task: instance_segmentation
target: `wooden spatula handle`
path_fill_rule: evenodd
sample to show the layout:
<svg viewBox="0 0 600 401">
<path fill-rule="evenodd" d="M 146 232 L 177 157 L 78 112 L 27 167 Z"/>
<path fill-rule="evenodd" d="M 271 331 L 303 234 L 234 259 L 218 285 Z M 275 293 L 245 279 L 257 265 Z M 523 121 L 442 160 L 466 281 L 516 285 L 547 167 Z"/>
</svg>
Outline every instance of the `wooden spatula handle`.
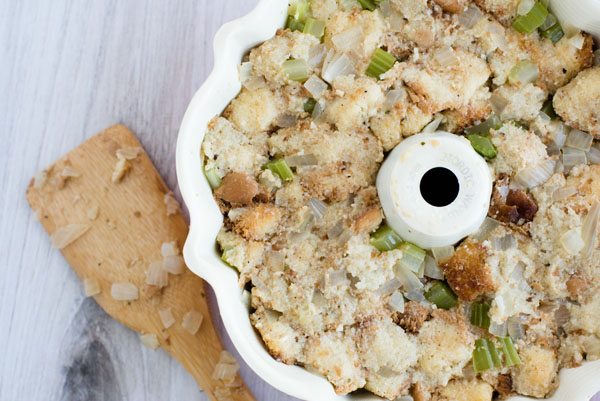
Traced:
<svg viewBox="0 0 600 401">
<path fill-rule="evenodd" d="M 60 250 L 80 279 L 93 278 L 100 283 L 101 292 L 94 298 L 110 316 L 139 333 L 156 335 L 161 346 L 184 366 L 211 400 L 231 398 L 237 400 L 255 400 L 241 380 L 234 388 L 212 378 L 214 367 L 218 363 L 222 346 L 211 321 L 202 280 L 187 269 L 180 275 L 169 274 L 169 284 L 161 290 L 146 285 L 146 270 L 152 262 L 162 260 L 161 243 L 175 241 L 182 247 L 188 232 L 188 226 L 180 210 L 168 213 L 173 201 L 168 195 L 169 191 L 135 136 L 125 126 L 115 125 L 96 135 L 60 159 L 29 185 L 26 197 L 48 233 L 52 235 L 60 228 L 75 224 L 89 225 L 87 232 Z M 111 295 L 112 284 L 124 282 L 133 283 L 139 289 L 139 299 L 130 301 L 115 300 Z M 192 310 L 200 312 L 204 317 L 200 330 L 193 335 L 182 326 L 183 315 Z M 118 165 L 117 149 L 139 148 L 139 154 L 133 159 Z M 176 322 L 165 329 L 157 311 L 170 307 Z"/>
</svg>

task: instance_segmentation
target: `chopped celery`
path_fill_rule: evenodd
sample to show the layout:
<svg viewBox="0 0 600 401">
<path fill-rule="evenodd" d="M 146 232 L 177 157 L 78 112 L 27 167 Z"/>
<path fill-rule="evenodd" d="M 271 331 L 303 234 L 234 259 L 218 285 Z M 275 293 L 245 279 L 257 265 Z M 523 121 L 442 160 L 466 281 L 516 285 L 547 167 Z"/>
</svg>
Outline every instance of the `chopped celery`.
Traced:
<svg viewBox="0 0 600 401">
<path fill-rule="evenodd" d="M 541 31 L 541 35 L 546 38 L 550 40 L 554 43 L 556 43 L 564 36 L 564 32 L 560 24 L 558 23 L 557 23 L 545 30 Z"/>
<path fill-rule="evenodd" d="M 362 8 L 370 11 L 374 11 L 376 6 L 373 0 L 358 0 L 358 1 Z"/>
<path fill-rule="evenodd" d="M 269 162 L 263 166 L 263 169 L 268 169 L 279 176 L 283 181 L 289 181 L 293 179 L 293 173 L 291 169 L 287 163 L 284 159 L 276 159 Z"/>
<path fill-rule="evenodd" d="M 380 79 L 380 75 L 383 74 L 393 67 L 394 63 L 397 61 L 395 57 L 381 48 L 375 50 L 373 55 L 365 73 L 369 76 L 375 78 Z"/>
<path fill-rule="evenodd" d="M 465 129 L 465 133 L 468 135 L 475 134 L 483 136 L 488 136 L 491 129 L 497 130 L 501 128 L 503 124 L 501 119 L 494 113 L 491 113 L 486 120 L 479 124 Z"/>
<path fill-rule="evenodd" d="M 288 15 L 285 26 L 285 28 L 289 29 L 293 32 L 294 31 L 301 31 L 301 33 L 304 29 L 304 23 L 301 22 L 297 20 L 292 16 Z"/>
<path fill-rule="evenodd" d="M 314 98 L 309 98 L 304 102 L 304 106 L 303 107 L 304 111 L 308 113 L 312 113 L 314 109 L 317 102 Z"/>
<path fill-rule="evenodd" d="M 552 119 L 556 119 L 558 117 L 553 107 L 553 99 L 551 95 L 544 103 L 541 110 L 543 112 L 549 117 Z"/>
<path fill-rule="evenodd" d="M 493 341 L 488 339 L 486 341 L 488 345 L 488 349 L 492 358 L 493 363 L 495 368 L 502 368 L 502 361 L 499 355 L 498 350 L 495 345 Z"/>
<path fill-rule="evenodd" d="M 489 159 L 496 157 L 497 153 L 496 149 L 490 139 L 486 137 L 474 134 L 467 136 L 474 150 L 481 155 Z"/>
<path fill-rule="evenodd" d="M 420 269 L 423 264 L 425 258 L 426 252 L 419 247 L 411 243 L 407 242 L 403 242 L 400 247 L 403 251 L 403 255 L 399 262 L 399 264 L 405 267 L 418 274 Z"/>
<path fill-rule="evenodd" d="M 290 59 L 283 62 L 283 70 L 291 81 L 303 82 L 307 80 L 309 76 L 309 69 L 308 65 L 304 59 Z"/>
<path fill-rule="evenodd" d="M 205 170 L 205 175 L 212 189 L 214 189 L 218 188 L 221 184 L 221 180 L 216 171 L 214 168 L 212 168 L 208 170 Z"/>
<path fill-rule="evenodd" d="M 539 77 L 539 68 L 536 63 L 530 60 L 526 59 L 518 62 L 510 71 L 508 77 L 508 81 L 512 84 L 519 85 L 523 85 L 536 82 Z"/>
<path fill-rule="evenodd" d="M 490 352 L 488 342 L 486 339 L 481 338 L 476 340 L 475 344 L 475 348 L 472 355 L 473 363 L 473 368 L 477 373 L 491 369 L 494 365 L 494 361 Z"/>
<path fill-rule="evenodd" d="M 514 29 L 521 33 L 531 33 L 543 24 L 548 14 L 547 8 L 540 2 L 536 1 L 534 5 L 528 13 L 524 15 L 520 15 L 515 18 L 512 25 Z"/>
<path fill-rule="evenodd" d="M 439 281 L 432 285 L 430 289 L 425 293 L 425 298 L 430 302 L 434 303 L 438 308 L 445 309 L 449 309 L 457 304 L 457 297 L 447 284 L 443 282 Z"/>
<path fill-rule="evenodd" d="M 325 24 L 323 21 L 311 18 L 307 18 L 304 26 L 303 33 L 312 35 L 321 40 L 324 34 Z"/>
<path fill-rule="evenodd" d="M 510 336 L 498 339 L 501 345 L 501 349 L 504 356 L 504 365 L 508 367 L 520 364 L 521 362 L 520 358 L 517 352 L 513 342 Z"/>
<path fill-rule="evenodd" d="M 392 228 L 385 224 L 382 224 L 371 236 L 370 243 L 377 249 L 381 252 L 389 251 L 398 248 L 402 244 L 402 240 L 400 237 Z"/>
<path fill-rule="evenodd" d="M 490 319 L 489 314 L 490 305 L 483 303 L 475 302 L 471 304 L 471 310 L 470 323 L 476 326 L 488 329 L 490 325 Z"/>
<path fill-rule="evenodd" d="M 306 0 L 297 0 L 291 3 L 288 9 L 288 15 L 293 17 L 297 21 L 304 23 L 310 15 L 310 2 Z"/>
</svg>

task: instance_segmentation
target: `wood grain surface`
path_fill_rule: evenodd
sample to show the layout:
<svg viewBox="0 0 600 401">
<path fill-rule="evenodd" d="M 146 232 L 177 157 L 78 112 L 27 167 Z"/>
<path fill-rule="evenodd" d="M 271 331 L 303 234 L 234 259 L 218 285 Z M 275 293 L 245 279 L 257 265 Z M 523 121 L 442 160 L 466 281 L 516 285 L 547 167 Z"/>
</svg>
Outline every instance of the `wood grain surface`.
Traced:
<svg viewBox="0 0 600 401">
<path fill-rule="evenodd" d="M 0 0 L 0 138 L 0 322 L 0 401 L 67 401 L 208 400 L 190 374 L 163 350 L 150 351 L 140 343 L 139 335 L 107 316 L 92 299 L 84 297 L 82 285 L 59 251 L 50 248 L 50 240 L 39 222 L 33 221 L 24 193 L 31 177 L 64 154 L 107 126 L 122 122 L 134 131 L 168 185 L 178 195 L 175 168 L 175 144 L 178 128 L 187 104 L 212 68 L 212 40 L 217 29 L 225 22 L 246 14 L 258 0 L 126 0 L 53 1 L 43 0 Z M 259 400 L 293 400 L 264 383 L 242 363 L 241 374 Z M 211 307 L 228 349 L 235 353 L 219 321 L 214 301 Z"/>
<path fill-rule="evenodd" d="M 187 104 L 212 67 L 212 40 L 217 29 L 225 22 L 246 14 L 258 0 L 52 0 L 0 0 L 0 200 L 0 401 L 156 401 L 208 401 L 191 376 L 163 350 L 151 351 L 140 344 L 139 336 L 106 315 L 93 299 L 85 298 L 78 279 L 60 253 L 50 247 L 50 242 L 40 223 L 31 220 L 32 213 L 25 200 L 24 191 L 33 175 L 95 133 L 115 123 L 123 123 L 134 131 L 167 183 L 176 193 L 175 144 L 178 128 Z M 295 400 L 268 386 L 242 363 L 241 374 L 259 401 L 288 401 Z M 230 342 L 220 326 L 227 348 L 234 352 Z M 213 315 L 219 321 L 213 302 Z"/>
</svg>

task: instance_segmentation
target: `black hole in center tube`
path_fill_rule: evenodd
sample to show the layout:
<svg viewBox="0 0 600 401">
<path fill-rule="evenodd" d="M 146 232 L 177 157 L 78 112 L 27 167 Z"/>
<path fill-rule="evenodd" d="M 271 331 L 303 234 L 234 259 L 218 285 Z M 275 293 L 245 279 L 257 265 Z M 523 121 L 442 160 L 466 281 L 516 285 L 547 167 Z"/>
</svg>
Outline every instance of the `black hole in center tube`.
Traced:
<svg viewBox="0 0 600 401">
<path fill-rule="evenodd" d="M 449 205 L 457 198 L 459 191 L 459 183 L 455 174 L 447 168 L 441 167 L 436 167 L 426 172 L 423 176 L 420 183 L 420 192 L 426 202 L 433 206 L 442 207 Z"/>
</svg>

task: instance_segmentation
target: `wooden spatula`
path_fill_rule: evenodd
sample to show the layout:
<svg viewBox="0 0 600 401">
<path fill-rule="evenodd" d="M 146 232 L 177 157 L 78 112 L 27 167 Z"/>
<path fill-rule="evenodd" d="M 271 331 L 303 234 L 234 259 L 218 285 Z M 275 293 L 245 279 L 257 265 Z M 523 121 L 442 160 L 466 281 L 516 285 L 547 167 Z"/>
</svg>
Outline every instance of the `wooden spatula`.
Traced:
<svg viewBox="0 0 600 401">
<path fill-rule="evenodd" d="M 115 125 L 96 135 L 63 157 L 31 181 L 27 191 L 27 199 L 39 219 L 80 279 L 90 284 L 99 283 L 100 293 L 93 297 L 109 315 L 130 328 L 142 334 L 156 335 L 159 345 L 183 365 L 211 400 L 256 400 L 239 377 L 227 383 L 212 378 L 223 348 L 210 318 L 203 281 L 186 268 L 178 275 L 168 274 L 168 286 L 161 289 L 146 284 L 146 271 L 151 263 L 163 260 L 161 244 L 177 240 L 178 247 L 182 248 L 188 232 L 188 226 L 170 192 L 132 132 L 122 125 Z M 138 289 L 139 297 L 134 300 L 116 300 L 110 294 L 114 283 L 131 283 Z M 198 331 L 193 335 L 188 325 L 182 325 L 183 317 L 190 311 L 199 312 L 204 318 Z M 170 308 L 176 323 L 165 329 L 158 312 Z"/>
</svg>

